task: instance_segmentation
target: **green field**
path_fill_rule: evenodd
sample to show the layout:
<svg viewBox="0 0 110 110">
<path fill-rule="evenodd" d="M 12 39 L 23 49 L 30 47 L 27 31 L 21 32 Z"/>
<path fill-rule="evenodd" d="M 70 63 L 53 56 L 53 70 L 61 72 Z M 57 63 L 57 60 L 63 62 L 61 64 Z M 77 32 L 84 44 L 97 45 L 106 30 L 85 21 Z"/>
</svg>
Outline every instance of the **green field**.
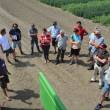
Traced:
<svg viewBox="0 0 110 110">
<path fill-rule="evenodd" d="M 95 22 L 101 23 L 108 26 L 109 24 L 110 26 L 110 0 L 40 0 L 40 1 L 49 5 L 62 8 L 63 10 L 71 12 L 71 13 L 76 15 L 77 16 L 83 17 L 88 19 L 92 19 Z"/>
</svg>

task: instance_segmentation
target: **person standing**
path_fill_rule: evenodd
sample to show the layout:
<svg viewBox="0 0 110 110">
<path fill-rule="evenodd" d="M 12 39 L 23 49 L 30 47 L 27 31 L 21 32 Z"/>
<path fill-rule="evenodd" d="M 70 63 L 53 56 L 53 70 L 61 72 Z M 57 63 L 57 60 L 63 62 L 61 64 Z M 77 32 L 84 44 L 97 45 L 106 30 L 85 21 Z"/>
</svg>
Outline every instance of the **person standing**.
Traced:
<svg viewBox="0 0 110 110">
<path fill-rule="evenodd" d="M 9 82 L 8 72 L 9 73 L 8 71 L 4 60 L 0 58 L 0 85 L 3 91 L 4 95 L 5 96 L 7 100 L 11 101 L 11 100 L 8 95 L 7 92 L 9 90 L 7 86 L 7 85 Z"/>
<path fill-rule="evenodd" d="M 57 45 L 56 38 L 59 34 L 60 32 L 60 28 L 57 23 L 56 21 L 52 23 L 54 24 L 47 29 L 48 31 L 49 32 L 50 32 L 52 39 L 52 45 L 54 48 L 54 52 L 56 55 L 56 47 Z"/>
<path fill-rule="evenodd" d="M 97 28 L 94 32 L 94 37 L 89 41 L 89 45 L 91 45 L 90 58 L 91 60 L 90 65 L 88 69 L 89 70 L 93 70 L 94 68 L 94 58 L 93 58 L 98 49 L 98 48 L 100 45 L 100 44 L 104 43 L 104 38 L 101 34 L 100 30 L 97 30 Z"/>
<path fill-rule="evenodd" d="M 21 41 L 21 32 L 19 28 L 18 29 L 18 24 L 14 23 L 12 26 L 12 27 L 9 32 L 12 42 L 12 48 L 15 52 L 16 47 L 18 46 L 19 49 L 21 54 L 23 55 L 24 54 L 22 50 Z"/>
<path fill-rule="evenodd" d="M 34 44 L 35 44 L 39 53 L 41 53 L 40 48 L 39 50 L 38 39 L 37 35 L 38 33 L 38 29 L 34 26 L 36 25 L 32 24 L 31 29 L 30 28 L 29 32 L 31 39 L 31 55 L 33 55 L 34 51 Z"/>
<path fill-rule="evenodd" d="M 83 28 L 81 21 L 77 21 L 76 24 L 75 28 L 79 29 L 78 30 L 78 34 L 80 35 L 82 42 L 84 37 L 84 36 L 88 35 L 88 31 L 87 33 L 86 29 Z"/>
<path fill-rule="evenodd" d="M 71 57 L 70 65 L 72 65 L 75 60 L 75 62 L 77 65 L 79 56 L 81 44 L 81 38 L 79 34 L 78 33 L 78 29 L 76 28 L 74 28 L 73 32 L 74 32 L 71 36 L 70 42 L 72 47 L 71 49 L 72 49 L 71 53 L 72 59 Z"/>
<path fill-rule="evenodd" d="M 104 83 L 103 92 L 100 98 L 100 100 L 98 104 L 96 105 L 95 110 L 101 110 L 103 107 L 103 102 L 106 101 L 110 101 L 109 97 L 110 89 L 110 63 L 109 66 L 108 70 L 105 71 L 106 74 L 104 78 Z M 110 61 L 110 56 L 108 59 L 109 63 Z"/>
<path fill-rule="evenodd" d="M 42 35 L 40 37 L 41 48 L 42 48 L 44 56 L 45 62 L 46 63 L 50 61 L 49 58 L 49 52 L 51 40 L 51 37 L 49 33 L 48 33 L 46 28 L 44 28 L 43 31 Z"/>
<path fill-rule="evenodd" d="M 96 82 L 96 78 L 98 73 L 99 73 L 99 88 L 102 88 L 103 87 L 103 83 L 104 73 L 108 68 L 108 62 L 109 52 L 106 50 L 107 46 L 106 44 L 100 44 L 99 48 L 95 56 L 94 57 L 95 61 L 94 68 L 94 73 L 92 79 L 91 77 L 91 82 Z"/>
<path fill-rule="evenodd" d="M 8 39 L 6 33 L 6 29 L 2 29 L 0 32 L 0 45 L 2 52 L 6 54 L 6 58 L 8 62 L 10 62 L 9 58 L 9 54 L 12 54 L 13 55 L 13 59 L 16 61 L 17 61 L 15 53 L 11 47 Z"/>
<path fill-rule="evenodd" d="M 81 41 L 83 41 L 84 36 L 88 35 L 88 31 L 87 33 L 86 29 L 83 28 L 81 21 L 77 21 L 75 26 L 73 27 L 75 28 L 79 31 L 77 32 L 80 37 Z M 72 47 L 70 53 L 69 57 L 71 57 L 72 49 Z M 73 28 L 73 30 L 74 30 L 74 29 Z M 81 48 L 81 47 L 80 46 L 80 48 Z"/>
<path fill-rule="evenodd" d="M 60 60 L 59 62 L 59 58 L 61 55 L 61 62 L 64 62 L 64 56 L 66 49 L 68 37 L 65 35 L 64 31 L 60 31 L 60 34 L 58 35 L 56 41 L 57 39 L 58 45 L 57 44 L 58 48 L 58 51 L 56 59 L 56 64 L 59 64 Z"/>
</svg>

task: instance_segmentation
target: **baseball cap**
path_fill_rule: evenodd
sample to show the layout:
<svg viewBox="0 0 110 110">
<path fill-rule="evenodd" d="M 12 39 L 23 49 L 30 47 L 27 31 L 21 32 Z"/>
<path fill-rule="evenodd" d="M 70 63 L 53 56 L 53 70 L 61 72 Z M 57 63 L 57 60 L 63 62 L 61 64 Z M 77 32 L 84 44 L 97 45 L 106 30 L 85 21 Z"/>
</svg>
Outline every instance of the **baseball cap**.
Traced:
<svg viewBox="0 0 110 110">
<path fill-rule="evenodd" d="M 104 49 L 108 48 L 107 47 L 107 45 L 103 43 L 99 45 L 99 48 Z"/>
</svg>

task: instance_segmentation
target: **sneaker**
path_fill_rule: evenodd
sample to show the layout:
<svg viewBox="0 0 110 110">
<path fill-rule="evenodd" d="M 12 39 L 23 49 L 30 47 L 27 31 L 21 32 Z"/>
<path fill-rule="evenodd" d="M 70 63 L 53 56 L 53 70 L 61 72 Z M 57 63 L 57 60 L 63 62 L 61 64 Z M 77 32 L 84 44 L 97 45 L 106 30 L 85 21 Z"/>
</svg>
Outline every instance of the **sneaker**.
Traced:
<svg viewBox="0 0 110 110">
<path fill-rule="evenodd" d="M 96 105 L 95 110 L 99 110 L 104 107 L 100 104 L 97 104 L 97 107 Z"/>
<path fill-rule="evenodd" d="M 58 61 L 57 60 L 55 64 L 57 65 L 61 62 Z"/>
<path fill-rule="evenodd" d="M 47 64 L 47 61 L 45 59 L 44 63 Z"/>
<path fill-rule="evenodd" d="M 7 102 L 8 101 L 12 101 L 13 100 L 9 97 L 6 97 Z"/>
<path fill-rule="evenodd" d="M 68 57 L 72 57 L 71 53 L 69 56 L 68 54 Z"/>
<path fill-rule="evenodd" d="M 90 82 L 96 82 L 96 80 L 92 78 L 91 78 Z"/>
<path fill-rule="evenodd" d="M 48 63 L 51 61 L 48 59 L 47 62 Z"/>
<path fill-rule="evenodd" d="M 71 61 L 70 64 L 71 66 L 73 63 L 73 61 Z"/>
</svg>

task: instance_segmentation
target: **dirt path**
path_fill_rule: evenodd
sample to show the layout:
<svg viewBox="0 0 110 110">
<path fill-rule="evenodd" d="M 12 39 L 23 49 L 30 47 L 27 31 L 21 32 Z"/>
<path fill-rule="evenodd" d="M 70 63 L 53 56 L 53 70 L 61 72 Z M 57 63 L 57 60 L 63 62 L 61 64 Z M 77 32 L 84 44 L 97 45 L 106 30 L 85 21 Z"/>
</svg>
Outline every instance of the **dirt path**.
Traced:
<svg viewBox="0 0 110 110">
<path fill-rule="evenodd" d="M 58 66 L 54 65 L 54 61 L 55 57 L 52 53 L 50 56 L 53 62 L 46 65 L 43 64 L 42 59 L 37 53 L 33 57 L 29 55 L 30 53 L 30 40 L 28 36 L 28 30 L 31 23 L 35 23 L 38 27 L 39 31 L 44 27 L 46 27 L 50 25 L 54 20 L 58 22 L 64 30 L 66 30 L 67 34 L 70 34 L 72 31 L 72 24 L 76 22 L 77 20 L 81 20 L 86 28 L 87 28 L 90 33 L 96 26 L 100 26 L 100 25 L 92 23 L 91 21 L 71 15 L 70 13 L 61 11 L 60 9 L 53 8 L 46 5 L 40 3 L 36 0 L 0 0 L 0 28 L 4 27 L 8 30 L 12 23 L 17 22 L 20 26 L 22 30 L 23 34 L 23 40 L 22 40 L 24 52 L 28 55 L 24 56 L 21 56 L 18 50 L 18 58 L 21 62 L 19 64 L 11 65 L 7 63 L 7 65 L 9 69 L 12 74 L 10 77 L 11 80 L 10 87 L 16 91 L 14 93 L 10 93 L 14 101 L 8 102 L 4 105 L 10 110 L 35 110 L 41 108 L 38 96 L 38 72 L 41 70 L 46 73 L 47 78 L 49 79 L 56 89 L 56 90 L 63 101 L 67 107 L 71 110 L 93 110 L 94 106 L 95 106 L 99 96 L 100 91 L 98 89 L 98 85 L 96 84 L 90 84 L 89 81 L 90 78 L 92 73 L 91 71 L 87 71 L 87 65 L 88 67 L 87 61 L 86 63 L 87 57 L 84 55 L 87 54 L 87 37 L 84 41 L 81 54 L 82 54 L 81 59 L 80 57 L 81 63 L 81 65 L 77 66 L 75 65 L 69 66 L 68 62 L 69 58 L 66 56 L 65 58 L 67 63 L 58 65 Z M 103 26 L 101 26 L 102 31 L 108 40 L 107 39 L 107 43 L 110 43 L 109 40 L 110 40 L 109 35 L 109 29 L 108 29 Z M 0 103 L 3 99 L 4 100 L 2 95 L 0 91 Z M 109 110 L 108 106 L 103 110 Z"/>
</svg>

